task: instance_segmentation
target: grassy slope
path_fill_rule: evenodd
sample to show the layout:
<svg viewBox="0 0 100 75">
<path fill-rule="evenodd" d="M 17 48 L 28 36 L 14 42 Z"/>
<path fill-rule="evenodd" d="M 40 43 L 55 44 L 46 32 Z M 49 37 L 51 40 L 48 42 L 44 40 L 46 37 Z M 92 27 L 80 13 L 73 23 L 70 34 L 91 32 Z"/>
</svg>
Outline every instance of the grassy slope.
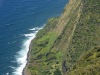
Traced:
<svg viewBox="0 0 100 75">
<path fill-rule="evenodd" d="M 73 39 L 68 49 L 68 54 L 70 54 L 70 58 L 71 58 L 69 62 L 70 63 L 72 63 L 69 65 L 75 64 L 75 62 L 77 63 L 77 61 L 81 63 L 82 64 L 78 65 L 76 64 L 77 68 L 78 67 L 84 64 L 85 66 L 77 69 L 75 70 L 78 72 L 77 74 L 74 70 L 74 74 L 72 70 L 71 74 L 69 73 L 71 75 L 99 75 L 100 73 L 100 64 L 98 64 L 98 68 L 94 68 L 97 67 L 97 64 L 90 64 L 88 61 L 85 61 L 88 59 L 84 59 L 84 62 L 79 59 L 82 54 L 84 54 L 84 57 L 86 56 L 85 53 L 89 53 L 87 52 L 88 50 L 93 51 L 89 49 L 91 49 L 97 46 L 98 46 L 100 46 L 100 1 L 98 0 L 82 0 L 82 10 L 79 22 L 78 21 L 77 27 L 74 33 Z M 100 58 L 94 58 L 96 59 L 95 61 L 93 57 L 93 60 L 91 57 L 91 61 L 93 61 L 93 63 L 100 63 Z M 85 63 L 89 63 L 88 65 L 90 65 L 91 67 L 91 69 L 95 70 L 95 73 L 94 73 L 90 70 L 89 72 L 89 67 L 88 67 L 84 67 L 87 66 L 87 64 Z M 100 51 L 100 47 L 99 47 L 99 51 Z M 88 70 L 86 69 L 88 68 Z M 99 73 L 96 73 L 97 72 Z"/>
<path fill-rule="evenodd" d="M 81 55 L 80 59 L 78 61 L 71 69 L 67 75 L 100 75 L 100 47 L 96 47 L 92 49 Z"/>
<path fill-rule="evenodd" d="M 86 75 L 82 73 L 88 73 L 87 75 L 90 74 L 91 75 L 92 71 L 90 69 L 93 69 L 93 71 L 99 75 L 100 68 L 98 67 L 97 66 L 97 65 L 100 66 L 100 62 L 99 53 L 100 50 L 97 52 L 94 51 L 96 47 L 96 46 L 100 46 L 100 24 L 99 26 L 100 20 L 100 11 L 99 7 L 100 1 L 98 0 L 70 0 L 68 4 L 65 8 L 61 16 L 56 18 L 53 18 L 49 20 L 44 28 L 38 32 L 37 36 L 32 42 L 32 48 L 30 52 L 30 57 L 29 62 L 28 69 L 32 75 L 67 75 L 65 74 L 71 75 L 75 74 L 76 75 L 80 74 L 81 75 Z M 94 62 L 92 64 L 88 61 L 86 60 L 89 59 L 84 57 L 90 54 L 93 53 L 93 56 L 89 57 L 90 61 Z M 84 70 L 84 72 L 82 70 L 83 68 L 87 69 L 88 67 L 88 70 Z M 95 47 L 94 49 L 90 50 L 90 49 L 94 47 Z M 95 71 L 94 69 L 95 69 L 99 69 Z M 100 49 L 100 47 L 97 48 Z M 87 72 L 89 70 L 89 73 Z M 79 63 L 76 62 L 78 61 Z M 89 67 L 87 66 L 90 65 Z M 94 59 L 95 57 L 95 61 Z M 91 51 L 88 51 L 89 50 Z M 88 54 L 85 54 L 86 53 Z M 81 72 L 78 72 L 79 71 Z"/>
<path fill-rule="evenodd" d="M 37 36 L 32 42 L 32 49 L 30 53 L 31 57 L 29 61 L 29 63 L 28 67 L 31 73 L 31 74 L 36 75 L 47 75 L 47 74 L 50 69 L 49 65 L 47 64 L 49 64 L 48 60 L 52 60 L 57 58 L 53 57 L 53 55 L 54 54 L 50 53 L 51 46 L 52 47 L 54 42 L 58 35 L 52 30 L 55 28 L 56 21 L 57 23 L 58 18 L 53 18 L 49 20 L 47 24 L 43 29 L 38 32 Z M 51 54 L 50 56 L 49 58 L 49 54 Z"/>
</svg>

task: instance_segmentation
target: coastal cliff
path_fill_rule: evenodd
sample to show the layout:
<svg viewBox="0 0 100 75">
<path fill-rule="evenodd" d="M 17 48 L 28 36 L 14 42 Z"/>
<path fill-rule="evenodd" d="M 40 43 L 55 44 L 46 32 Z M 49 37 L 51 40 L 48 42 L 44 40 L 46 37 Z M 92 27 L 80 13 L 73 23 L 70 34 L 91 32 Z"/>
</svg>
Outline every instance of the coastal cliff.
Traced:
<svg viewBox="0 0 100 75">
<path fill-rule="evenodd" d="M 57 17 L 49 19 L 44 28 L 40 30 L 37 34 L 35 39 L 31 42 L 28 60 L 28 62 L 25 69 L 24 70 L 24 75 L 93 75 L 100 75 L 100 10 L 99 6 L 100 2 L 99 0 L 69 0 L 69 2 L 64 9 L 60 17 Z"/>
</svg>

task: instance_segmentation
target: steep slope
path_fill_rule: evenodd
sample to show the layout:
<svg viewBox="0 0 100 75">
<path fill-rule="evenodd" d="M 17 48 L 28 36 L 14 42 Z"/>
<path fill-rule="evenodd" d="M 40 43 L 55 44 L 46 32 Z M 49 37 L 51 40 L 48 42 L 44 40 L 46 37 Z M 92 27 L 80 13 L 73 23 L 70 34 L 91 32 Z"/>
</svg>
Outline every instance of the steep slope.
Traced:
<svg viewBox="0 0 100 75">
<path fill-rule="evenodd" d="M 78 74 L 83 75 L 81 74 L 85 75 L 86 73 L 91 75 L 92 71 L 89 69 L 99 69 L 97 70 L 92 70 L 96 73 L 93 74 L 97 74 L 99 75 L 100 69 L 97 65 L 100 65 L 100 60 L 99 55 L 100 47 L 100 10 L 99 6 L 100 2 L 99 0 L 70 0 L 60 17 L 52 18 L 49 20 L 44 28 L 38 32 L 35 39 L 33 40 L 31 45 L 31 49 L 29 53 L 29 58 L 28 60 L 29 62 L 27 66 L 27 71 L 29 71 L 31 75 L 75 75 L 73 74 L 78 75 Z M 88 52 L 90 56 L 91 52 L 93 53 L 93 56 L 90 57 L 93 64 L 90 64 L 89 60 L 88 62 L 87 59 L 89 59 L 84 57 L 87 56 L 88 56 Z M 86 69 L 83 73 L 83 71 L 81 71 L 83 68 L 87 69 L 88 67 L 89 73 L 88 73 Z M 90 49 L 94 48 L 95 49 L 91 50 Z M 80 71 L 79 73 L 76 72 Z M 88 51 L 89 49 L 91 51 Z M 90 65 L 90 67 L 87 66 Z M 96 50 L 97 52 L 94 51 Z M 87 54 L 85 54 L 86 52 Z M 80 66 L 80 70 L 79 68 Z M 99 49 L 96 49 L 97 48 Z M 92 58 L 93 57 L 95 58 Z"/>
<path fill-rule="evenodd" d="M 80 60 L 79 59 L 82 53 L 83 54 L 87 53 L 87 51 L 91 49 L 97 47 L 95 46 L 100 46 L 100 7 L 99 9 L 100 5 L 99 6 L 100 2 L 99 0 L 87 0 L 89 1 L 82 0 L 82 10 L 81 14 L 80 19 L 75 30 L 73 38 L 68 49 L 68 55 L 71 55 L 69 56 L 70 58 L 69 65 L 72 66 L 74 66 L 71 64 L 75 64 L 75 61 L 77 64 L 77 61 L 80 62 L 82 61 Z M 81 73 L 76 73 L 75 72 L 72 74 L 72 73 L 69 75 L 96 75 L 100 75 L 100 67 L 99 69 L 100 63 L 100 58 L 94 58 L 97 60 L 91 59 L 91 61 L 94 61 L 92 62 L 96 64 L 94 65 L 95 64 L 91 65 L 88 60 L 87 62 L 86 60 L 88 59 L 84 59 L 85 62 L 90 64 L 87 65 L 90 65 L 91 69 L 92 69 L 91 72 L 87 70 L 86 69 L 85 67 L 81 68 L 81 71 L 83 68 L 84 72 L 80 71 L 80 69 L 78 69 L 76 70 Z M 97 65 L 96 63 L 98 63 L 98 69 L 94 67 L 97 67 Z M 95 70 L 93 73 L 92 70 Z M 97 48 L 100 49 L 100 47 Z M 84 63 L 86 65 L 83 61 L 82 63 Z M 81 63 L 80 65 L 82 65 Z M 100 53 L 100 50 L 99 51 Z M 68 64 L 68 61 L 67 62 Z"/>
<path fill-rule="evenodd" d="M 80 59 L 78 61 L 71 69 L 67 75 L 100 75 L 100 47 L 96 47 L 86 52 L 85 54 L 81 55 Z"/>
</svg>

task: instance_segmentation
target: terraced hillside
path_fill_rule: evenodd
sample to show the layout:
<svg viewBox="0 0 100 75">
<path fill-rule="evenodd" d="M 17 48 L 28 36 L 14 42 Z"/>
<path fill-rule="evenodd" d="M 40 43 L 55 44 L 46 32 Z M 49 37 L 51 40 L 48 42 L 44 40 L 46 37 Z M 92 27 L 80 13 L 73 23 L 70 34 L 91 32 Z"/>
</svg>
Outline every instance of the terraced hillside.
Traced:
<svg viewBox="0 0 100 75">
<path fill-rule="evenodd" d="M 26 67 L 25 71 L 27 71 L 25 75 L 100 75 L 100 0 L 69 0 L 69 2 L 64 9 L 64 10 L 60 17 L 50 18 L 46 25 L 43 29 L 39 31 L 35 39 L 32 41 L 30 50 L 29 55 L 28 64 Z"/>
</svg>

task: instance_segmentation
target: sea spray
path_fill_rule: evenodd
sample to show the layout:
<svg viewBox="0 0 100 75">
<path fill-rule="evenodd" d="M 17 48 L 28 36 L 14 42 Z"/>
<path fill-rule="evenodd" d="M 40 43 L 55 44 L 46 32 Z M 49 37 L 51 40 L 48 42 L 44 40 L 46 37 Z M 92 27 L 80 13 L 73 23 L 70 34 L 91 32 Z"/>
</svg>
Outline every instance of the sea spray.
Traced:
<svg viewBox="0 0 100 75">
<path fill-rule="evenodd" d="M 27 56 L 29 49 L 29 45 L 30 47 L 31 42 L 35 37 L 37 33 L 40 29 L 42 29 L 42 27 L 40 28 L 36 27 L 37 28 L 30 29 L 28 29 L 33 31 L 33 32 L 29 34 L 24 34 L 24 35 L 26 38 L 23 42 L 22 46 L 20 47 L 22 47 L 20 51 L 19 50 L 18 54 L 16 58 L 16 62 L 17 62 L 19 66 L 16 68 L 15 67 L 15 72 L 14 70 L 13 75 L 22 75 L 23 70 L 25 67 L 27 63 Z"/>
</svg>

